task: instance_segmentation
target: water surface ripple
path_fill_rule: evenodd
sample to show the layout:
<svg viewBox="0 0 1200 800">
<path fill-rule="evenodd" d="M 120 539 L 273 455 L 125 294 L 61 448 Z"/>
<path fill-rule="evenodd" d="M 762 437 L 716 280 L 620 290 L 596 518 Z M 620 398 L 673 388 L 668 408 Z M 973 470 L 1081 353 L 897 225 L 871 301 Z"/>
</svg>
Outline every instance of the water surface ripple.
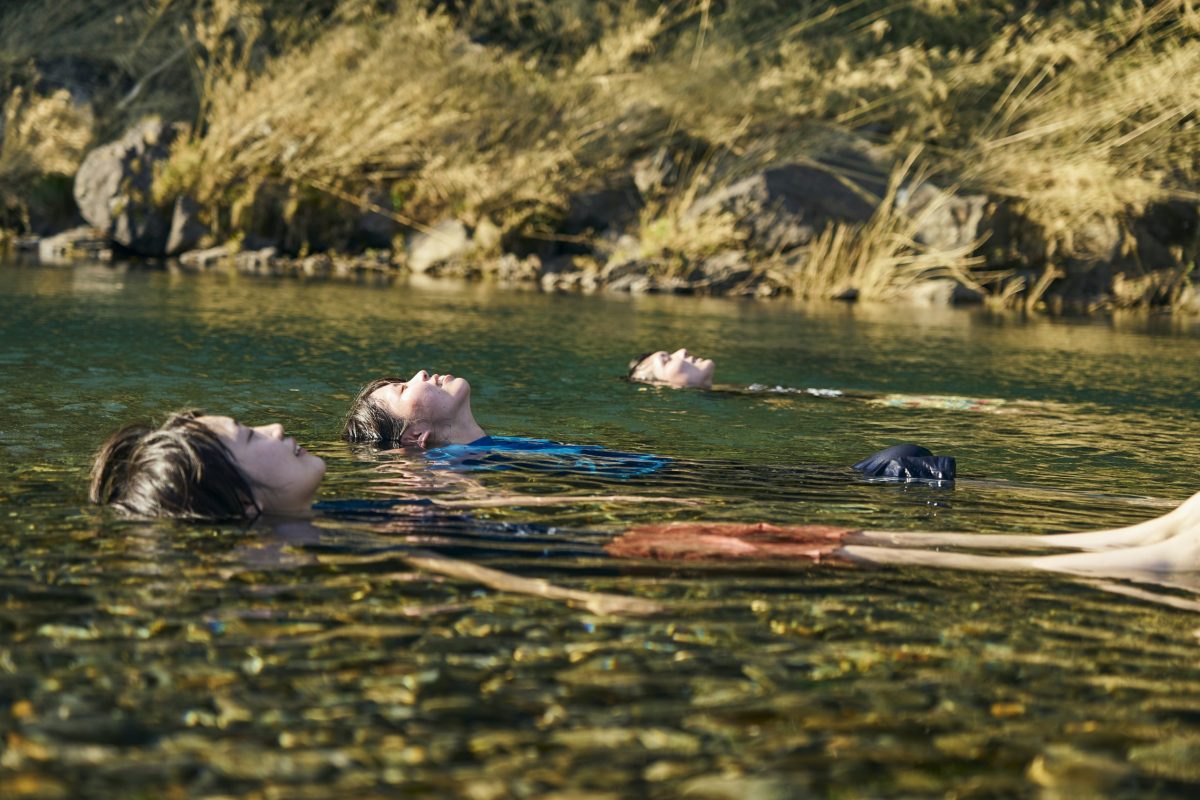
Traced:
<svg viewBox="0 0 1200 800">
<path fill-rule="evenodd" d="M 0 797 L 688 797 L 715 798 L 1021 796 L 1194 797 L 1200 777 L 1200 614 L 1065 577 L 776 563 L 714 566 L 622 562 L 604 555 L 603 543 L 630 524 L 671 520 L 814 522 L 873 528 L 1037 532 L 1125 524 L 1153 515 L 1198 489 L 1197 324 L 1179 320 L 1023 321 L 976 311 L 897 310 L 670 298 L 544 296 L 477 285 L 352 286 L 146 272 L 101 265 L 61 269 L 2 266 L 0 279 Z M 119 423 L 187 406 L 234 414 L 253 424 L 277 420 L 330 463 L 320 514 L 311 524 L 226 526 L 121 521 L 84 504 L 90 452 Z M 488 430 L 669 456 L 666 469 L 628 480 L 570 471 L 429 472 L 418 455 L 349 447 L 337 439 L 337 423 L 356 387 L 375 375 L 445 369 L 472 379 L 475 413 Z M 678 392 L 630 385 L 619 378 L 631 354 L 680 344 L 717 359 L 720 382 L 1035 400 L 1012 414 L 898 407 L 798 393 Z M 646 620 L 598 616 L 557 602 L 507 594 L 412 568 L 407 554 L 428 549 L 565 586 L 663 601 L 669 612 Z M 861 482 L 846 466 L 874 449 L 906 439 L 958 457 L 961 478 L 953 488 Z M 569 505 L 468 508 L 431 504 L 522 494 L 579 498 Z M 1173 587 L 1146 587 L 1169 599 L 1200 600 L 1194 577 Z M 688 503 L 589 502 L 595 494 L 680 498 Z"/>
</svg>

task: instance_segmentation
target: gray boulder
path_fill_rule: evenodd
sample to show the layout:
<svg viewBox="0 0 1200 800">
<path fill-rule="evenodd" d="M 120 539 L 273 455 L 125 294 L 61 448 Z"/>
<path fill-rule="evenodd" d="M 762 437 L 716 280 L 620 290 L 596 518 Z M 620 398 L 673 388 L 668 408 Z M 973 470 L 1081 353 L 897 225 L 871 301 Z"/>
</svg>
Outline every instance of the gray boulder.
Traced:
<svg viewBox="0 0 1200 800">
<path fill-rule="evenodd" d="M 623 286 L 635 279 L 647 276 L 651 270 L 653 265 L 649 261 L 636 257 L 623 257 L 610 260 L 601 270 L 599 274 L 600 280 L 610 288 L 619 282 L 623 282 Z"/>
<path fill-rule="evenodd" d="M 170 255 L 181 253 L 193 249 L 208 236 L 208 228 L 199 220 L 199 205 L 189 197 L 179 196 L 174 204 L 165 252 Z"/>
<path fill-rule="evenodd" d="M 754 276 L 754 271 L 745 254 L 740 251 L 730 250 L 717 253 L 702 260 L 692 275 L 694 288 L 716 294 L 724 294 L 746 285 Z"/>
<path fill-rule="evenodd" d="M 496 279 L 504 283 L 525 283 L 538 281 L 542 274 L 542 262 L 535 254 L 522 259 L 511 253 L 506 253 L 496 260 L 493 266 Z"/>
<path fill-rule="evenodd" d="M 709 214 L 731 214 L 750 246 L 761 252 L 782 252 L 807 244 L 830 222 L 864 223 L 870 218 L 876 207 L 881 188 L 879 178 L 872 173 L 851 179 L 840 166 L 790 164 L 765 170 L 699 198 L 685 214 L 685 221 L 694 222 Z"/>
<path fill-rule="evenodd" d="M 275 247 L 267 247 L 254 250 L 244 250 L 236 254 L 234 261 L 236 269 L 240 272 L 248 274 L 271 274 L 275 266 L 279 261 L 278 254 Z"/>
<path fill-rule="evenodd" d="M 152 190 L 155 166 L 168 158 L 170 145 L 179 134 L 182 126 L 165 124 L 159 119 L 149 118 L 132 127 L 121 139 L 97 147 L 86 156 L 75 178 L 74 196 L 83 217 L 91 225 L 103 231 L 114 241 L 138 254 L 149 256 L 169 255 L 193 248 L 206 233 L 195 217 L 195 205 L 181 199 L 164 207 L 155 203 Z"/>
<path fill-rule="evenodd" d="M 112 255 L 107 238 L 98 230 L 85 226 L 68 230 L 52 236 L 37 240 L 38 261 L 45 264 L 64 264 L 79 258 L 85 258 L 97 260 L 110 260 Z"/>
<path fill-rule="evenodd" d="M 914 239 L 934 250 L 950 250 L 969 245 L 982 237 L 986 231 L 985 221 L 990 200 L 984 195 L 960 195 L 951 193 L 927 182 L 913 187 L 906 187 L 897 194 L 896 207 L 910 216 L 917 224 Z"/>
<path fill-rule="evenodd" d="M 1193 286 L 1187 286 L 1182 291 L 1178 300 L 1177 305 L 1178 309 L 1185 313 L 1195 315 L 1200 315 L 1200 291 Z"/>
<path fill-rule="evenodd" d="M 212 269 L 232 259 L 233 251 L 227 246 L 218 246 L 201 250 L 194 250 L 182 253 L 179 257 L 179 262 L 182 267 L 189 270 L 203 271 Z"/>
<path fill-rule="evenodd" d="M 409 239 L 407 245 L 407 265 L 413 273 L 425 273 L 441 265 L 445 265 L 462 257 L 472 248 L 472 242 L 466 226 L 458 220 L 445 220 L 427 231 L 415 233 Z"/>
</svg>

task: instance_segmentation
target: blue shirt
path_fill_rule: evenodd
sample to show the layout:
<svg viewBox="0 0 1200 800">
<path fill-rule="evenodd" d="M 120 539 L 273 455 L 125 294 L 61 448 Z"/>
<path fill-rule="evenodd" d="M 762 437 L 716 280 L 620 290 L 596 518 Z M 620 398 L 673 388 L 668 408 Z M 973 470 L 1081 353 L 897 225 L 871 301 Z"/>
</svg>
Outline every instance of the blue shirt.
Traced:
<svg viewBox="0 0 1200 800">
<path fill-rule="evenodd" d="M 571 445 L 547 440 L 518 437 L 485 436 L 468 444 L 449 445 L 428 450 L 425 455 L 433 469 L 445 469 L 457 471 L 485 471 L 526 470 L 564 474 L 582 474 L 606 477 L 623 480 L 655 472 L 669 463 L 671 459 L 654 455 L 620 452 L 593 445 Z"/>
</svg>

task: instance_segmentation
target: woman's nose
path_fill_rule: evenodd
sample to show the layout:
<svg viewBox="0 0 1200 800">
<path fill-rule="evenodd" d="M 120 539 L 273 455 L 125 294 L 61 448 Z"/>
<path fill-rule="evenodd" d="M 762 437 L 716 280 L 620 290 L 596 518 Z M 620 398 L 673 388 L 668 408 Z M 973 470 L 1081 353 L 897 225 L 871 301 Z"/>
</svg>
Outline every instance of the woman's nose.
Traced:
<svg viewBox="0 0 1200 800">
<path fill-rule="evenodd" d="M 428 380 L 428 373 L 424 370 L 419 370 L 414 377 L 415 380 L 424 381 Z"/>
<path fill-rule="evenodd" d="M 674 352 L 672 356 L 683 358 L 687 357 L 688 352 L 685 348 L 681 348 Z"/>
</svg>

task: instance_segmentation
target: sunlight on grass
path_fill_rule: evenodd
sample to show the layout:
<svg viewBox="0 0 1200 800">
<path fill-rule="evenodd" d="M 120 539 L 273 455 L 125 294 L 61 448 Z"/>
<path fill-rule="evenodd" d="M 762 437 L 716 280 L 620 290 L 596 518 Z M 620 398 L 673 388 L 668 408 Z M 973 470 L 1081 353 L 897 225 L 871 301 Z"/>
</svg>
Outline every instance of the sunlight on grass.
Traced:
<svg viewBox="0 0 1200 800">
<path fill-rule="evenodd" d="M 1009 205 L 1051 258 L 1079 257 L 1074 229 L 1096 222 L 1130 232 L 1129 220 L 1151 204 L 1173 198 L 1200 201 L 1200 81 L 1200 14 L 1190 0 L 1070 2 L 1049 9 L 1010 0 L 930 0 L 779 4 L 766 0 L 719 6 L 703 0 L 669 2 L 494 0 L 446 7 L 416 0 L 312 0 L 291 4 L 275 0 L 128 0 L 114 4 L 73 0 L 34 3 L 0 12 L 0 76 L 10 87 L 62 68 L 38 59 L 48 51 L 112 69 L 112 85 L 94 86 L 93 138 L 111 137 L 142 113 L 158 113 L 190 123 L 194 134 L 179 143 L 156 191 L 162 198 L 188 192 L 200 200 L 219 236 L 240 236 L 243 216 L 233 212 L 274 184 L 349 199 L 376 185 L 397 200 L 393 214 L 422 226 L 453 216 L 473 225 L 486 218 L 508 231 L 561 217 L 575 193 L 605 184 L 637 158 L 683 140 L 697 143 L 701 153 L 679 185 L 644 208 L 637 229 L 645 256 L 691 259 L 740 243 L 729 219 L 682 222 L 691 198 L 766 167 L 812 157 L 832 142 L 862 139 L 895 164 L 919 146 L 930 171 Z M 869 226 L 826 230 L 793 285 L 799 293 L 827 294 L 852 277 L 866 297 L 947 269 L 962 277 L 974 264 L 969 253 L 929 254 L 913 243 L 907 224 L 884 205 Z"/>
</svg>

